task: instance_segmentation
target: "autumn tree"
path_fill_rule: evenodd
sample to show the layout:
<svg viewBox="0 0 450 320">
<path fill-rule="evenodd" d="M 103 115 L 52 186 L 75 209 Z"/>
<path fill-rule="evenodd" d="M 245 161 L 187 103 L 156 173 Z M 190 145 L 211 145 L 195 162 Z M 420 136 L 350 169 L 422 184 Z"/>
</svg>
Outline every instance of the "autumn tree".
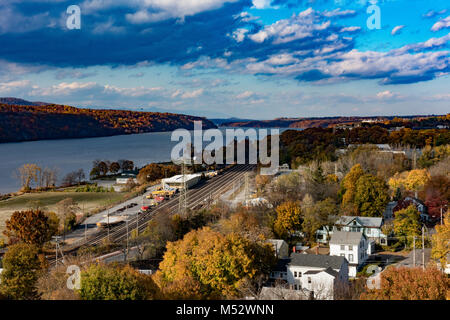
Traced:
<svg viewBox="0 0 450 320">
<path fill-rule="evenodd" d="M 50 226 L 48 217 L 42 210 L 35 210 L 17 211 L 13 213 L 9 220 L 6 221 L 6 229 L 4 233 L 9 239 L 10 243 L 13 243 L 18 240 L 30 245 L 32 244 L 41 247 L 46 242 L 50 240 L 55 233 L 55 229 Z"/>
<path fill-rule="evenodd" d="M 341 188 L 340 193 L 342 196 L 342 203 L 344 206 L 349 203 L 353 203 L 354 201 L 355 194 L 356 190 L 356 184 L 359 178 L 365 174 L 360 164 L 357 164 L 353 166 L 349 172 L 344 178 L 341 183 Z"/>
<path fill-rule="evenodd" d="M 436 232 L 433 236 L 432 241 L 432 255 L 433 259 L 439 260 L 442 268 L 445 269 L 446 265 L 450 263 L 450 261 L 448 261 L 448 257 L 450 253 L 450 216 L 447 211 L 442 225 L 435 226 Z"/>
<path fill-rule="evenodd" d="M 354 197 L 354 204 L 356 205 L 359 215 L 363 216 L 372 217 L 378 217 L 382 216 L 385 209 L 389 201 L 388 192 L 388 188 L 386 184 L 382 179 L 377 177 L 370 174 L 365 174 L 358 179 L 356 185 Z"/>
<path fill-rule="evenodd" d="M 237 297 L 243 285 L 257 278 L 261 274 L 267 273 L 274 262 L 273 248 L 269 244 L 254 242 L 233 233 L 226 235 L 213 231 L 208 227 L 198 230 L 189 232 L 182 240 L 168 243 L 164 259 L 160 264 L 160 269 L 155 275 L 155 281 L 168 299 L 197 299 L 206 298 Z"/>
<path fill-rule="evenodd" d="M 112 162 L 109 167 L 109 171 L 114 174 L 118 173 L 121 168 L 119 163 L 117 162 Z"/>
<path fill-rule="evenodd" d="M 129 266 L 123 266 L 125 267 L 97 264 L 99 265 L 92 265 L 85 270 L 81 272 L 81 281 L 79 293 L 81 299 L 86 300 L 145 300 L 157 298 L 158 293 L 158 289 L 153 281 L 151 276 L 143 274 Z"/>
<path fill-rule="evenodd" d="M 134 166 L 134 162 L 130 160 L 122 159 L 121 159 L 116 162 L 119 164 L 122 171 L 126 171 L 133 170 Z"/>
<path fill-rule="evenodd" d="M 3 295 L 11 299 L 18 300 L 38 299 L 38 294 L 35 285 L 40 273 L 42 267 L 42 263 L 38 255 L 38 248 L 31 244 L 21 243 L 10 246 L 4 256 L 2 261 L 3 265 L 3 271 L 1 274 L 1 280 L 0 289 Z"/>
<path fill-rule="evenodd" d="M 420 214 L 417 209 L 415 205 L 411 204 L 410 206 L 404 209 L 400 210 L 395 213 L 394 224 L 394 230 L 396 237 L 398 237 L 399 241 L 409 247 L 413 241 L 413 237 L 418 236 L 421 234 Z"/>
<path fill-rule="evenodd" d="M 448 297 L 450 289 L 450 281 L 448 277 L 440 271 L 435 268 L 428 268 L 424 270 L 421 268 L 413 268 L 401 267 L 403 268 L 388 267 L 381 275 L 381 288 L 370 290 L 367 293 L 363 293 L 360 298 L 363 300 L 444 300 Z"/>
<path fill-rule="evenodd" d="M 426 169 L 417 169 L 409 171 L 395 174 L 392 178 L 389 179 L 388 183 L 392 190 L 396 190 L 397 188 L 401 188 L 404 190 L 410 191 L 415 193 L 415 197 L 417 198 L 419 192 L 427 183 L 430 179 L 430 175 Z"/>
<path fill-rule="evenodd" d="M 279 237 L 285 239 L 290 236 L 296 231 L 298 231 L 301 229 L 302 219 L 302 212 L 301 207 L 299 202 L 288 201 L 283 203 L 276 208 L 277 216 L 273 226 L 275 234 Z"/>
</svg>

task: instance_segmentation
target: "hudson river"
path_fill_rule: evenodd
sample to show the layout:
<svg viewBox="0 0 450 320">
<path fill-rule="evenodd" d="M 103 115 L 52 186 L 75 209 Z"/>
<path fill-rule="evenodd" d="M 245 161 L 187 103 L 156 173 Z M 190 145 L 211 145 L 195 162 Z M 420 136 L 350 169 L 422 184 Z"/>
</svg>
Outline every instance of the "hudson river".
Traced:
<svg viewBox="0 0 450 320">
<path fill-rule="evenodd" d="M 160 132 L 156 133 L 150 133 L 94 138 L 58 140 L 45 140 L 26 142 L 0 144 L 0 193 L 16 192 L 20 187 L 20 183 L 13 173 L 21 166 L 27 163 L 33 163 L 43 168 L 59 168 L 58 183 L 68 172 L 82 168 L 85 172 L 87 179 L 92 166 L 92 162 L 97 159 L 115 161 L 122 159 L 128 159 L 134 161 L 135 165 L 140 167 L 153 162 L 170 161 L 171 150 L 178 142 L 171 142 L 171 132 Z M 281 132 L 287 129 L 280 129 Z M 224 132 L 225 128 L 220 130 Z"/>
</svg>

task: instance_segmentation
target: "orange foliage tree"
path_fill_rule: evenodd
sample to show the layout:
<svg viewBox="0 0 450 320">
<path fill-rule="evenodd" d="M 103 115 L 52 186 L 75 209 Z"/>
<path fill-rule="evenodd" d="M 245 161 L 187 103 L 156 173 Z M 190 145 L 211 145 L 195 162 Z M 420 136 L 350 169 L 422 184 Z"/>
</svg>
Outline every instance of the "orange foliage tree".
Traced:
<svg viewBox="0 0 450 320">
<path fill-rule="evenodd" d="M 435 268 L 428 268 L 424 270 L 420 267 L 414 268 L 408 268 L 404 267 L 400 268 L 390 267 L 381 274 L 381 285 L 380 289 L 374 289 L 362 294 L 360 298 L 363 300 L 444 300 L 450 297 L 450 281 L 447 276 Z"/>
</svg>

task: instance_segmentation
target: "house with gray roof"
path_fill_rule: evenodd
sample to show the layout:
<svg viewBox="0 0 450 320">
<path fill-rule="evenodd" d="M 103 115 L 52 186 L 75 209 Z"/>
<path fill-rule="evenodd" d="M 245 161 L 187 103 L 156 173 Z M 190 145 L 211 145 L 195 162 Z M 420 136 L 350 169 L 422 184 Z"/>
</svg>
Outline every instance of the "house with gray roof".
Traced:
<svg viewBox="0 0 450 320">
<path fill-rule="evenodd" d="M 330 242 L 330 256 L 338 256 L 344 258 L 348 261 L 349 265 L 349 276 L 355 277 L 357 272 L 364 264 L 370 254 L 372 253 L 371 248 L 369 241 L 365 235 L 361 232 L 343 231 L 334 231 L 331 237 Z"/>
<path fill-rule="evenodd" d="M 289 259 L 283 260 L 283 266 L 280 265 L 276 267 L 283 267 L 278 272 L 287 272 L 283 279 L 279 278 L 276 280 L 284 280 L 288 287 L 292 290 L 298 290 L 311 292 L 313 299 L 333 299 L 335 289 L 339 286 L 348 284 L 348 263 L 345 257 L 337 256 L 321 255 L 301 253 L 292 253 Z"/>
<path fill-rule="evenodd" d="M 384 224 L 384 219 L 380 217 L 372 217 L 350 216 L 342 216 L 337 218 L 335 223 L 332 228 L 325 226 L 318 230 L 316 234 L 317 241 L 323 243 L 327 243 L 332 234 L 336 231 L 358 232 L 362 232 L 367 238 L 383 245 L 387 245 L 387 236 L 382 231 L 382 227 Z"/>
</svg>

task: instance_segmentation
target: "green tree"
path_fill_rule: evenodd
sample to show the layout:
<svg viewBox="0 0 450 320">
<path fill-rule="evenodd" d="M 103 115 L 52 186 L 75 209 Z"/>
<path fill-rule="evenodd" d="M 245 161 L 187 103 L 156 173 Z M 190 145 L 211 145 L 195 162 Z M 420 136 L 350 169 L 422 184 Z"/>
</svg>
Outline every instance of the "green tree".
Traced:
<svg viewBox="0 0 450 320">
<path fill-rule="evenodd" d="M 81 284 L 79 292 L 81 299 L 86 300 L 148 300 L 156 297 L 158 290 L 151 277 L 151 276 L 143 274 L 129 266 L 121 267 L 117 266 L 99 265 L 92 265 L 81 273 Z"/>
<path fill-rule="evenodd" d="M 385 182 L 381 179 L 377 177 L 370 174 L 365 174 L 357 180 L 354 198 L 354 202 L 360 215 L 370 217 L 381 217 L 389 201 L 388 192 L 388 188 Z"/>
<path fill-rule="evenodd" d="M 10 244 L 18 240 L 29 244 L 33 244 L 41 247 L 46 242 L 50 240 L 55 233 L 55 229 L 50 226 L 47 215 L 42 210 L 29 210 L 25 211 L 17 211 L 13 213 L 10 219 L 6 221 L 6 229 L 3 233 L 9 238 Z"/>
<path fill-rule="evenodd" d="M 0 287 L 3 295 L 11 299 L 20 300 L 37 299 L 38 297 L 37 291 L 35 285 L 39 275 L 42 265 L 38 255 L 38 248 L 35 246 L 30 244 L 20 243 L 9 247 L 3 259 L 3 271 L 1 275 L 1 283 Z"/>
<path fill-rule="evenodd" d="M 410 206 L 404 209 L 400 210 L 395 213 L 394 226 L 394 230 L 396 237 L 398 237 L 400 242 L 407 246 L 411 246 L 414 236 L 420 236 L 421 232 L 420 215 L 415 205 L 411 204 Z"/>
<path fill-rule="evenodd" d="M 336 221 L 334 221 L 338 211 L 337 205 L 333 199 L 329 198 L 323 200 L 316 203 L 311 206 L 302 206 L 304 214 L 304 218 L 302 224 L 303 231 L 306 233 L 310 242 L 314 241 L 317 230 L 324 226 L 330 226 Z"/>
</svg>

